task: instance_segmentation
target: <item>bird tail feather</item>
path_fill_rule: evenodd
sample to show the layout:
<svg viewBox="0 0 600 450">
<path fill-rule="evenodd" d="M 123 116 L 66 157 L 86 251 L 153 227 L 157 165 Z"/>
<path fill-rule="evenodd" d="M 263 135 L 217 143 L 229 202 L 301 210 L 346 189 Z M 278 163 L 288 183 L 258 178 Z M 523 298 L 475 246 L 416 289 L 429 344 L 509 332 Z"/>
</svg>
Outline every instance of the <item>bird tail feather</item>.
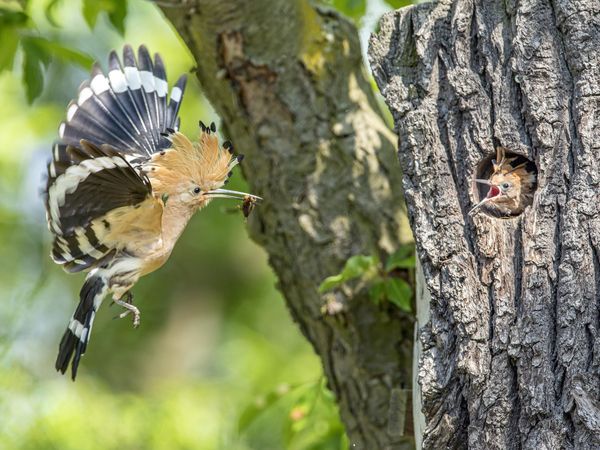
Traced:
<svg viewBox="0 0 600 450">
<path fill-rule="evenodd" d="M 80 292 L 80 301 L 72 317 L 59 345 L 59 352 L 56 361 L 55 366 L 57 370 L 64 374 L 68 368 L 70 361 L 72 370 L 71 376 L 74 382 L 76 377 L 78 367 L 81 357 L 85 352 L 89 341 L 93 323 L 96 312 L 100 306 L 103 299 L 107 292 L 107 282 L 101 277 L 92 272 L 87 278 Z"/>
</svg>

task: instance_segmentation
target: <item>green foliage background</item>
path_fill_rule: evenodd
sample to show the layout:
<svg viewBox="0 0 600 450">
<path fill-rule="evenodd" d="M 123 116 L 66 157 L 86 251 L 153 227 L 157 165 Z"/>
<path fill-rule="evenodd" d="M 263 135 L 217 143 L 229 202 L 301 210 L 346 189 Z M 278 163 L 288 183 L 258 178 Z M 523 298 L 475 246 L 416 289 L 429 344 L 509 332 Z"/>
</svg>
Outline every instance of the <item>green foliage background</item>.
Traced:
<svg viewBox="0 0 600 450">
<path fill-rule="evenodd" d="M 99 314 L 75 384 L 52 369 L 60 337 L 75 306 L 83 275 L 67 275 L 48 258 L 50 241 L 40 194 L 50 149 L 66 107 L 95 58 L 104 65 L 109 51 L 126 43 L 137 46 L 142 43 L 163 56 L 171 79 L 195 66 L 187 50 L 153 4 L 139 0 L 56 0 L 0 1 L 0 243 L 0 449 L 258 449 L 339 449 L 348 447 L 332 396 L 325 386 L 317 357 L 290 319 L 263 251 L 248 238 L 241 215 L 226 201 L 215 203 L 192 220 L 166 266 L 141 280 L 133 291 L 142 313 L 142 326 L 134 331 L 129 319 L 111 320 L 120 311 L 106 302 Z M 331 0 L 331 4 L 362 25 L 361 36 L 367 36 L 379 15 L 391 6 L 403 6 L 404 1 Z M 197 120 L 219 122 L 202 95 L 195 79 L 191 76 L 181 113 L 183 133 L 196 135 Z M 247 189 L 238 172 L 230 188 Z"/>
</svg>

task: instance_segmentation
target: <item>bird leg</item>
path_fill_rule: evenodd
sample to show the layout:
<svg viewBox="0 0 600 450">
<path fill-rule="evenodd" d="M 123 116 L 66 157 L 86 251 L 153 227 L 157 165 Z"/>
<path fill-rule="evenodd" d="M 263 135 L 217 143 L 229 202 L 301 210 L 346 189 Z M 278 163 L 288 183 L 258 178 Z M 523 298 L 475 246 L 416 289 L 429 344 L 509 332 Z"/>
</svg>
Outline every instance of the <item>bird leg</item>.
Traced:
<svg viewBox="0 0 600 450">
<path fill-rule="evenodd" d="M 132 313 L 134 317 L 133 318 L 133 325 L 136 329 L 140 324 L 140 312 L 138 308 L 133 305 L 133 295 L 129 290 L 119 299 L 113 299 L 116 304 L 126 309 L 126 310 L 114 318 L 123 318 Z M 125 300 L 121 299 L 125 298 Z"/>
</svg>

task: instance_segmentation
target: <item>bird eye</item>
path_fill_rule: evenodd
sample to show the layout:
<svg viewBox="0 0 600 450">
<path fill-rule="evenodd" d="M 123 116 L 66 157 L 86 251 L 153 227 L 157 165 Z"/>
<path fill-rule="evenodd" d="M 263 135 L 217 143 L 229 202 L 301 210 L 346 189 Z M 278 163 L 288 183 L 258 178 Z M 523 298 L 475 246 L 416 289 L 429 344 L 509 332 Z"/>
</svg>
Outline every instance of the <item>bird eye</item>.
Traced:
<svg viewBox="0 0 600 450">
<path fill-rule="evenodd" d="M 201 188 L 199 187 L 195 187 L 193 191 L 193 193 L 197 195 L 198 194 L 201 192 Z"/>
<path fill-rule="evenodd" d="M 505 190 L 509 188 L 510 187 L 510 183 L 504 182 L 506 183 L 504 183 L 500 186 Z"/>
</svg>

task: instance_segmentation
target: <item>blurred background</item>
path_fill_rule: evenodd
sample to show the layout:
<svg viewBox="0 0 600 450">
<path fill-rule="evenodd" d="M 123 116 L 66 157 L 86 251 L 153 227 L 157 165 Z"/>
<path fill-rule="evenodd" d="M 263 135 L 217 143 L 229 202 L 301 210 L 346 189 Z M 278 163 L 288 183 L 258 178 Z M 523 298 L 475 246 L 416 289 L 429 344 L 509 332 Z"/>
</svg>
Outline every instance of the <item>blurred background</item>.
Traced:
<svg viewBox="0 0 600 450">
<path fill-rule="evenodd" d="M 136 47 L 142 43 L 163 56 L 171 80 L 195 65 L 180 39 L 153 4 L 139 0 L 32 0 L 26 3 L 0 0 L 0 449 L 225 449 L 229 450 L 335 449 L 348 448 L 335 404 L 325 386 L 319 361 L 290 318 L 264 251 L 248 238 L 242 216 L 229 200 L 216 201 L 191 221 L 167 265 L 142 279 L 134 288 L 135 302 L 142 312 L 142 326 L 134 330 L 130 319 L 112 320 L 121 310 L 106 301 L 97 317 L 91 341 L 75 382 L 53 370 L 58 344 L 73 311 L 84 274 L 68 275 L 49 259 L 50 242 L 41 195 L 50 149 L 67 104 L 89 72 L 85 57 L 55 50 L 56 58 L 42 62 L 40 73 L 23 73 L 27 49 L 24 43 L 14 54 L 14 60 L 6 61 L 14 36 L 42 37 L 53 43 L 78 50 L 105 64 L 109 51 L 129 43 Z M 328 3 L 352 18 L 359 27 L 363 49 L 381 14 L 392 7 L 404 6 L 406 1 L 333 0 Z M 192 76 L 181 111 L 183 133 L 195 136 L 198 120 L 220 123 Z M 24 28 L 16 30 L 10 11 L 23 10 L 29 17 Z M 228 188 L 246 191 L 245 183 L 237 170 Z"/>
</svg>

